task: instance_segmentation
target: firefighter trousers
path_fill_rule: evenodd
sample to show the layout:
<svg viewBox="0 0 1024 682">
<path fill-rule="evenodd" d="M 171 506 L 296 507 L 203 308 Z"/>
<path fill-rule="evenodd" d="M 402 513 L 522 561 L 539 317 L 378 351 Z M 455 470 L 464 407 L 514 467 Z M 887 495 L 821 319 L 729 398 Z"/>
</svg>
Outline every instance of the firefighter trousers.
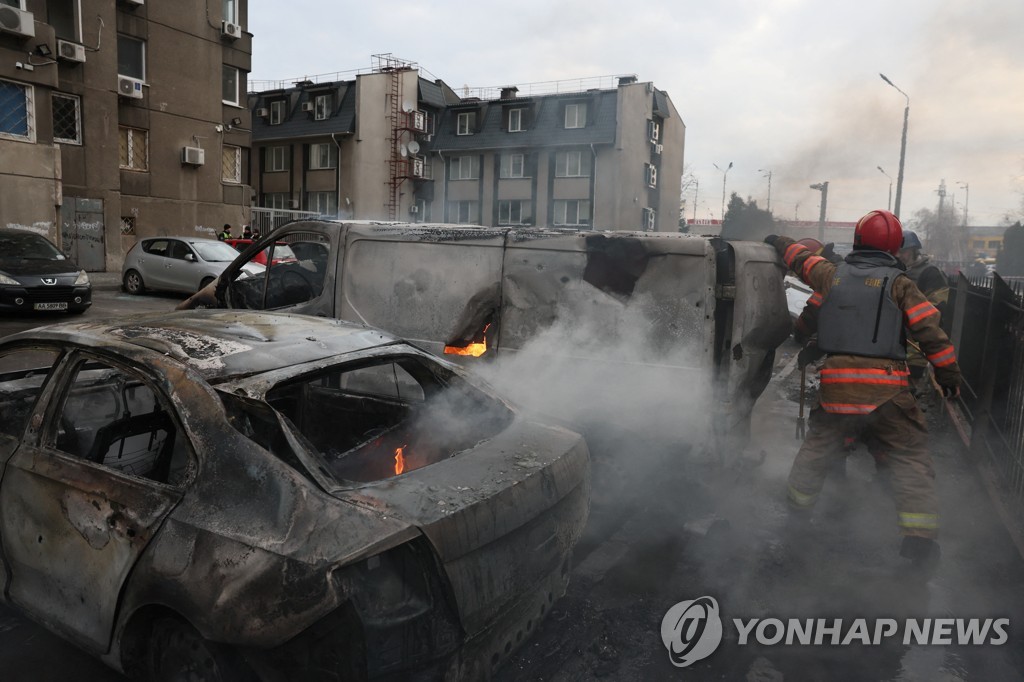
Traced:
<svg viewBox="0 0 1024 682">
<path fill-rule="evenodd" d="M 938 529 L 938 512 L 932 461 L 927 446 L 926 420 L 909 390 L 904 390 L 866 415 L 843 415 L 826 412 L 819 406 L 813 409 L 810 415 L 807 435 L 797 455 L 789 475 L 788 499 L 791 508 L 808 512 L 815 504 L 829 472 L 848 453 L 843 444 L 849 438 L 868 439 L 876 443 L 877 458 L 880 454 L 890 474 L 900 531 L 903 535 L 936 538 Z"/>
</svg>

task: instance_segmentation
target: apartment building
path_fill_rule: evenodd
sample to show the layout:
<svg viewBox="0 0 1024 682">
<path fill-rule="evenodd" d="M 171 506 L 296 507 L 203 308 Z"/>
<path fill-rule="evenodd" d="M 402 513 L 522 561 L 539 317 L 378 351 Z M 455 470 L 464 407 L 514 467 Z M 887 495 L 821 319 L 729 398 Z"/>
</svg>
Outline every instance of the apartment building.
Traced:
<svg viewBox="0 0 1024 682">
<path fill-rule="evenodd" d="M 517 87 L 502 88 L 495 98 L 462 97 L 442 81 L 423 78 L 415 64 L 380 55 L 373 69 L 346 80 L 306 80 L 250 94 L 249 103 L 252 112 L 254 161 L 250 180 L 259 206 L 352 218 L 506 225 L 564 226 L 584 229 L 677 231 L 686 126 L 666 93 L 633 77 L 621 77 L 610 88 L 568 88 L 556 93 L 521 96 Z"/>
<path fill-rule="evenodd" d="M 246 185 L 251 121 L 245 99 L 247 75 L 251 67 L 251 35 L 246 32 L 248 0 L 177 0 L 173 3 L 142 0 L 0 0 L 0 226 L 26 228 L 51 238 L 88 270 L 118 269 L 127 250 L 141 237 L 162 234 L 214 235 L 224 223 L 241 224 L 246 217 L 251 191 Z"/>
</svg>

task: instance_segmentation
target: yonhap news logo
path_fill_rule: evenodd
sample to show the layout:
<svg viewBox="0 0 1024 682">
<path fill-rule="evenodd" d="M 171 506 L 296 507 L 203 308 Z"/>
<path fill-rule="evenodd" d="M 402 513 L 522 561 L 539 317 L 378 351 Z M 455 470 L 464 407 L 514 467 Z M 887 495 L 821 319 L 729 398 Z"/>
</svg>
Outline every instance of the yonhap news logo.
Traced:
<svg viewBox="0 0 1024 682">
<path fill-rule="evenodd" d="M 686 667 L 712 654 L 720 644 L 723 630 L 717 602 L 713 597 L 704 596 L 697 599 L 677 603 L 668 610 L 663 619 L 661 628 L 662 640 L 668 650 L 671 662 L 678 667 Z"/>
<path fill-rule="evenodd" d="M 769 618 L 732 619 L 736 645 L 743 646 L 750 644 L 765 647 L 780 645 L 796 646 L 876 646 L 894 640 L 906 645 L 964 646 L 1001 645 L 1008 643 L 1009 618 L 909 618 L 901 620 L 886 618 L 870 619 L 816 618 Z M 662 640 L 673 666 L 686 667 L 711 655 L 719 646 L 723 637 L 723 622 L 720 616 L 718 602 L 710 595 L 674 604 L 663 617 L 661 628 Z"/>
</svg>

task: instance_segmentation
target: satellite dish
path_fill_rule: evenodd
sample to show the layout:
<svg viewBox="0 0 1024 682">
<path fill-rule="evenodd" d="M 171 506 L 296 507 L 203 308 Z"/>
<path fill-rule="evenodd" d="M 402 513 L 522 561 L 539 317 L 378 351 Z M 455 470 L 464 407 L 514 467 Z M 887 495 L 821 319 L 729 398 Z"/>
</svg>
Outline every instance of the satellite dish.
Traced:
<svg viewBox="0 0 1024 682">
<path fill-rule="evenodd" d="M 415 106 L 411 101 L 405 100 L 402 106 L 404 113 L 410 113 L 415 110 Z"/>
<path fill-rule="evenodd" d="M 408 142 L 407 147 L 408 152 L 413 155 L 417 154 L 420 150 L 420 146 L 417 141 L 413 140 L 413 141 Z"/>
<path fill-rule="evenodd" d="M 404 157 L 408 156 L 409 151 L 406 144 L 402 142 L 399 146 L 399 150 L 402 157 Z"/>
</svg>

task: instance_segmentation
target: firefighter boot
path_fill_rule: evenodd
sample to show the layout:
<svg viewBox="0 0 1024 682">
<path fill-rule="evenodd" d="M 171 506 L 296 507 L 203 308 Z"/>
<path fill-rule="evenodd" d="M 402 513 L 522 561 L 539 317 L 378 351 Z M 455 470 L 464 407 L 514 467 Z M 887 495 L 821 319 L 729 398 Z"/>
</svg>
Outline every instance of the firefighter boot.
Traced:
<svg viewBox="0 0 1024 682">
<path fill-rule="evenodd" d="M 927 580 L 934 574 L 938 567 L 941 555 L 939 545 L 934 539 L 917 536 L 904 536 L 899 555 L 910 560 L 912 570 Z"/>
</svg>

